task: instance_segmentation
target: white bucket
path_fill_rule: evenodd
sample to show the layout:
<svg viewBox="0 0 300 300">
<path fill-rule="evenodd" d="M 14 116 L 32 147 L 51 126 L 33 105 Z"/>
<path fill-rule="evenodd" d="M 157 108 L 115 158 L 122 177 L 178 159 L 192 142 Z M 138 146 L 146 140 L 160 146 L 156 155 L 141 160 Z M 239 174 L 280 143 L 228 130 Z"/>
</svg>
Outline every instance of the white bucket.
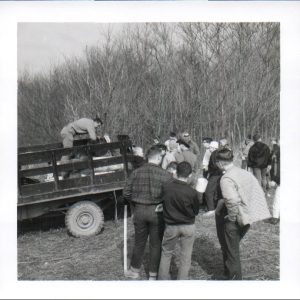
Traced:
<svg viewBox="0 0 300 300">
<path fill-rule="evenodd" d="M 204 193 L 205 192 L 208 181 L 207 179 L 203 178 L 198 178 L 196 186 L 196 190 L 201 193 Z"/>
</svg>

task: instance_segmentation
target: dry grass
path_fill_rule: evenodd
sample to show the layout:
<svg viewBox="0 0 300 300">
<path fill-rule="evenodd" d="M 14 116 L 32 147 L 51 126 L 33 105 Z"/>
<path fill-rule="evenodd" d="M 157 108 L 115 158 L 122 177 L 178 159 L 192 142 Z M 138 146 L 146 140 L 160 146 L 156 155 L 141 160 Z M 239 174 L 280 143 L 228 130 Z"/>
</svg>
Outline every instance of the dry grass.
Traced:
<svg viewBox="0 0 300 300">
<path fill-rule="evenodd" d="M 43 231 L 32 231 L 20 234 L 18 238 L 18 280 L 125 280 L 123 273 L 123 220 L 119 220 L 117 226 L 111 219 L 105 222 L 105 228 L 97 237 L 85 238 L 75 238 L 68 235 L 65 227 Z M 279 226 L 263 222 L 258 222 L 252 226 L 241 243 L 241 259 L 244 278 L 248 280 L 279 280 Z M 214 218 L 203 218 L 201 214 L 196 219 L 197 232 L 192 257 L 192 264 L 190 272 L 190 278 L 196 280 L 205 280 L 210 279 L 211 275 L 221 275 L 223 271 L 222 256 L 216 233 Z M 128 218 L 128 252 L 129 256 L 132 251 L 134 236 L 132 220 Z M 147 279 L 148 249 L 144 257 L 143 268 L 141 274 L 143 280 Z M 176 255 L 172 262 L 171 269 L 172 278 L 176 273 Z"/>
</svg>

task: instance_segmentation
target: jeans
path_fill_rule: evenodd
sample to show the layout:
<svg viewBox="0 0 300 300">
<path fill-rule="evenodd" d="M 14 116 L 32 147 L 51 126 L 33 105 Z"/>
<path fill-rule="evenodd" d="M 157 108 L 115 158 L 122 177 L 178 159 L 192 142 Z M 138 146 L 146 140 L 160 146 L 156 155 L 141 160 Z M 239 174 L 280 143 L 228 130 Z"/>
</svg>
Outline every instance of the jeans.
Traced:
<svg viewBox="0 0 300 300">
<path fill-rule="evenodd" d="M 225 263 L 228 271 L 229 279 L 232 280 L 242 280 L 242 275 L 240 257 L 239 245 L 241 240 L 249 229 L 250 225 L 247 225 L 243 227 L 239 226 L 236 222 L 232 222 L 227 220 L 225 222 L 225 230 L 226 252 L 227 257 Z"/>
<path fill-rule="evenodd" d="M 195 227 L 194 223 L 189 225 L 166 225 L 166 227 L 162 244 L 162 250 L 158 279 L 163 280 L 169 280 L 170 278 L 169 270 L 172 256 L 174 252 L 177 241 L 181 242 L 180 243 L 180 261 L 177 278 L 179 280 L 183 280 L 188 279 L 188 273 L 190 268 L 191 262 L 191 258 L 195 236 Z"/>
<path fill-rule="evenodd" d="M 133 219 L 135 231 L 135 241 L 133 253 L 131 263 L 131 267 L 136 270 L 139 270 L 141 266 L 144 252 L 148 237 L 149 236 L 150 255 L 149 272 L 150 276 L 157 276 L 161 253 L 161 243 L 163 235 L 164 227 L 163 214 L 162 212 L 158 213 L 155 212 L 156 205 L 148 205 L 134 204 L 134 214 Z"/>
<path fill-rule="evenodd" d="M 257 179 L 259 183 L 262 187 L 265 193 L 266 193 L 267 189 L 267 168 L 259 169 L 261 168 L 253 168 L 253 173 L 254 175 Z"/>
</svg>

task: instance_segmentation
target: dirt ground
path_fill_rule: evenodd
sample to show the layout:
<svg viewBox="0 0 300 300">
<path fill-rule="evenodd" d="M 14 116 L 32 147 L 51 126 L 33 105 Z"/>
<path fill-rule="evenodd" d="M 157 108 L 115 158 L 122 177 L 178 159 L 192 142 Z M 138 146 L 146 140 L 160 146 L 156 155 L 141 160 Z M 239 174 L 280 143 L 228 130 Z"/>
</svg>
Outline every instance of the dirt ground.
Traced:
<svg viewBox="0 0 300 300">
<path fill-rule="evenodd" d="M 129 280 L 123 276 L 123 221 L 121 217 L 117 223 L 111 218 L 105 222 L 105 226 L 101 233 L 94 237 L 84 238 L 75 238 L 69 235 L 63 224 L 63 218 L 45 218 L 32 222 L 19 224 L 18 245 L 18 280 Z M 280 254 L 279 239 L 280 224 L 274 225 L 263 221 L 252 225 L 241 243 L 241 260 L 244 280 L 279 280 L 279 258 Z M 210 280 L 212 275 L 222 275 L 223 269 L 222 256 L 216 233 L 214 217 L 205 218 L 201 215 L 205 211 L 201 211 L 196 220 L 196 237 L 193 250 L 190 274 L 190 280 Z M 130 260 L 134 239 L 134 231 L 131 218 L 128 218 L 128 264 Z M 141 273 L 141 280 L 148 280 L 148 267 L 149 250 L 147 246 Z M 171 263 L 171 276 L 175 280 L 177 268 L 177 253 Z M 271 204 L 273 196 L 267 201 Z"/>
</svg>

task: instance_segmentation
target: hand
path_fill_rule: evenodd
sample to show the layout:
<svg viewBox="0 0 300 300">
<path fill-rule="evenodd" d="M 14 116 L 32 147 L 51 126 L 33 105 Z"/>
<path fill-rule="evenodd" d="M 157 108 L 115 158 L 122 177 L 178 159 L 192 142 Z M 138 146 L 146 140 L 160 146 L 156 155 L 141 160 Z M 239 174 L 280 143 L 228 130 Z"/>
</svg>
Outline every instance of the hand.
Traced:
<svg viewBox="0 0 300 300">
<path fill-rule="evenodd" d="M 217 206 L 215 210 L 215 214 L 219 216 L 222 210 L 225 205 L 225 203 L 224 199 L 220 199 L 218 202 Z"/>
<path fill-rule="evenodd" d="M 215 215 L 215 210 L 210 210 L 212 211 L 209 211 L 203 214 L 203 217 L 210 217 Z"/>
<path fill-rule="evenodd" d="M 231 220 L 229 216 L 230 215 L 226 215 L 224 218 L 225 222 L 235 222 L 235 220 Z"/>
<path fill-rule="evenodd" d="M 157 205 L 155 209 L 155 212 L 163 212 L 163 207 L 162 203 L 161 203 Z"/>
</svg>

